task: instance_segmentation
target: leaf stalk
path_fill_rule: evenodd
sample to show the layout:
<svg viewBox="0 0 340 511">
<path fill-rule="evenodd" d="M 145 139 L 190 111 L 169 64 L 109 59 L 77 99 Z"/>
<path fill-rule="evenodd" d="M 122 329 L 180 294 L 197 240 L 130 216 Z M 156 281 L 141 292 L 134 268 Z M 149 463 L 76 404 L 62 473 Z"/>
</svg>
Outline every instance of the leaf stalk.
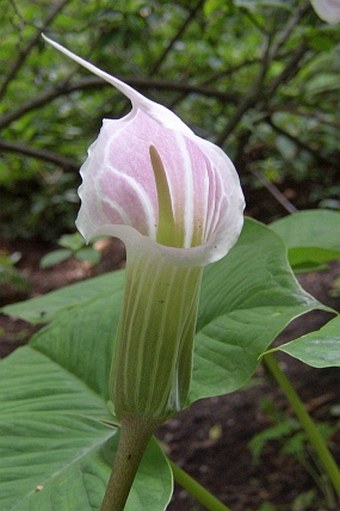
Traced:
<svg viewBox="0 0 340 511">
<path fill-rule="evenodd" d="M 276 358 L 273 354 L 266 354 L 264 357 L 264 361 L 267 367 L 281 388 L 293 409 L 302 426 L 324 469 L 332 483 L 339 498 L 340 498 L 340 471 L 333 457 L 324 440 L 297 393 L 291 384 L 285 373 L 281 369 Z"/>
<path fill-rule="evenodd" d="M 168 460 L 170 465 L 173 472 L 174 477 L 177 483 L 181 486 L 189 493 L 209 511 L 231 511 L 230 508 L 225 505 L 205 488 L 201 485 L 187 473 L 172 461 Z"/>
</svg>

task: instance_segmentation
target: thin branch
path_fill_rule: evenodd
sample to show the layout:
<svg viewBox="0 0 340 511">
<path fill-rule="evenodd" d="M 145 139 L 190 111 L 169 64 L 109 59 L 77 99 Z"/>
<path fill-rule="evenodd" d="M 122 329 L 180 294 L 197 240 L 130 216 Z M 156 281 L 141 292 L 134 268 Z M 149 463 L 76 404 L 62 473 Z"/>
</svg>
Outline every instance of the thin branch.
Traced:
<svg viewBox="0 0 340 511">
<path fill-rule="evenodd" d="M 315 150 L 308 145 L 285 130 L 274 123 L 273 119 L 269 115 L 265 120 L 277 133 L 287 138 L 293 142 L 297 146 L 303 150 L 309 153 L 318 161 L 328 166 L 337 166 L 338 162 L 334 160 L 326 158 L 320 154 L 318 150 Z"/>
<path fill-rule="evenodd" d="M 55 3 L 49 14 L 41 27 L 37 31 L 34 35 L 28 42 L 27 46 L 20 52 L 17 59 L 14 63 L 8 74 L 5 79 L 0 89 L 0 98 L 2 98 L 6 92 L 7 88 L 10 83 L 15 77 L 25 62 L 30 53 L 40 38 L 42 32 L 45 31 L 50 24 L 53 20 L 60 12 L 63 8 L 70 0 L 61 0 Z"/>
<path fill-rule="evenodd" d="M 232 66 L 222 70 L 215 73 L 205 80 L 198 85 L 201 87 L 206 87 L 212 84 L 216 84 L 217 81 L 221 79 L 232 75 L 242 69 L 249 66 L 257 64 L 261 61 L 260 58 L 256 58 L 252 59 L 246 60 L 239 64 Z M 171 109 L 175 108 L 182 100 L 184 100 L 187 94 L 182 92 L 170 102 L 169 107 Z M 236 101 L 236 94 L 235 99 Z"/>
<path fill-rule="evenodd" d="M 280 86 L 289 80 L 298 73 L 301 67 L 306 64 L 306 60 L 304 58 L 309 50 L 308 46 L 303 42 L 297 49 L 293 54 L 291 59 L 279 75 L 275 78 L 266 91 L 265 98 L 271 98 L 274 94 L 279 86 Z"/>
<path fill-rule="evenodd" d="M 278 75 L 266 89 L 263 86 L 264 77 L 272 61 L 272 57 L 269 44 L 264 55 L 262 65 L 253 85 L 238 106 L 235 113 L 229 121 L 224 129 L 217 138 L 216 143 L 219 145 L 223 145 L 225 141 L 230 135 L 237 125 L 247 110 L 255 106 L 259 110 L 263 109 L 267 102 L 272 98 L 278 87 L 294 76 L 300 69 L 303 62 L 303 58 L 309 49 L 303 42 L 298 49 L 294 52 L 292 57 L 280 74 Z"/>
<path fill-rule="evenodd" d="M 304 3 L 289 19 L 282 31 L 274 38 L 274 32 L 268 36 L 268 42 L 260 70 L 254 84 L 239 105 L 236 111 L 225 128 L 218 137 L 216 143 L 222 145 L 237 125 L 247 110 L 257 104 L 259 100 L 258 108 L 262 108 L 273 95 L 279 86 L 294 76 L 299 70 L 304 56 L 307 52 L 308 48 L 306 44 L 302 43 L 283 70 L 270 85 L 267 90 L 263 91 L 262 86 L 267 71 L 271 63 L 276 57 L 278 52 L 290 36 L 292 31 L 309 9 L 309 5 Z"/>
<path fill-rule="evenodd" d="M 295 10 L 293 10 L 293 14 L 288 20 L 286 24 L 283 28 L 277 35 L 273 44 L 271 48 L 271 59 L 275 59 L 278 52 L 288 39 L 295 27 L 299 24 L 301 20 L 310 9 L 310 3 L 305 3 L 299 7 Z"/>
<path fill-rule="evenodd" d="M 266 29 L 266 25 L 259 22 L 250 10 L 245 7 L 242 7 L 241 5 L 240 9 L 243 13 L 260 32 L 264 35 L 268 35 L 268 33 Z"/>
<path fill-rule="evenodd" d="M 151 76 L 158 72 L 160 68 L 164 61 L 176 42 L 183 34 L 188 26 L 195 17 L 197 13 L 201 8 L 205 0 L 199 0 L 197 4 L 189 13 L 187 17 L 179 28 L 175 35 L 171 40 L 167 46 L 151 68 L 148 75 Z"/>
<path fill-rule="evenodd" d="M 212 84 L 216 86 L 216 82 L 221 79 L 226 78 L 243 69 L 250 66 L 258 64 L 262 62 L 262 56 L 260 57 L 246 60 L 237 65 L 231 66 L 221 71 L 216 72 L 204 81 L 200 82 L 199 86 L 206 87 Z M 172 109 L 175 107 L 186 97 L 186 93 L 181 93 L 171 102 L 167 105 Z M 277 56 L 277 58 L 283 60 L 291 55 L 291 51 L 288 51 Z M 231 92 L 230 97 L 233 102 L 237 102 L 238 98 L 235 93 L 235 97 L 233 100 Z"/>
<path fill-rule="evenodd" d="M 67 170 L 77 171 L 81 165 L 77 161 L 45 149 L 35 149 L 20 143 L 12 142 L 5 141 L 0 139 L 0 149 L 8 152 L 12 152 L 35 158 L 50 162 L 55 164 Z"/>
<path fill-rule="evenodd" d="M 212 75 L 208 78 L 200 83 L 200 86 L 207 86 L 212 84 L 216 84 L 217 81 L 223 78 L 230 76 L 244 68 L 261 63 L 264 57 L 260 56 L 260 57 L 249 59 L 242 62 L 233 66 L 231 66 L 221 71 L 219 71 Z M 280 60 L 284 60 L 291 55 L 291 50 L 280 53 L 276 58 Z"/>
<path fill-rule="evenodd" d="M 228 122 L 224 129 L 218 136 L 216 140 L 216 144 L 222 146 L 241 119 L 246 111 L 256 103 L 262 94 L 263 82 L 270 64 L 269 51 L 270 49 L 271 37 L 268 35 L 266 47 L 264 51 L 260 68 L 253 84 L 249 90 L 244 96 L 230 120 Z"/>
<path fill-rule="evenodd" d="M 73 83 L 65 82 L 62 83 L 32 99 L 27 100 L 16 109 L 5 114 L 0 119 L 0 129 L 6 127 L 23 115 L 44 105 L 61 96 L 67 95 L 75 91 L 84 90 L 92 88 L 112 87 L 100 78 L 94 77 L 87 77 Z M 238 98 L 233 94 L 203 87 L 192 84 L 181 83 L 163 80 L 155 80 L 148 78 L 129 78 L 121 77 L 122 80 L 131 85 L 142 89 L 152 89 L 172 91 L 181 91 L 187 93 L 194 93 L 209 97 L 213 97 L 225 101 L 234 101 Z"/>
<path fill-rule="evenodd" d="M 256 58 L 252 59 L 249 59 L 244 61 L 239 64 L 232 66 L 229 67 L 221 71 L 219 71 L 212 75 L 207 79 L 205 81 L 201 82 L 201 86 L 207 86 L 213 83 L 215 84 L 217 80 L 222 79 L 220 78 L 225 78 L 233 74 L 246 67 L 248 67 L 257 64 L 261 62 L 261 58 Z"/>
<path fill-rule="evenodd" d="M 250 169 L 250 170 L 275 199 L 279 202 L 288 213 L 293 213 L 299 211 L 285 196 L 264 174 L 256 169 Z"/>
<path fill-rule="evenodd" d="M 340 130 L 340 123 L 326 118 L 324 113 L 319 112 L 314 110 L 311 112 L 299 110 L 299 106 L 291 105 L 286 106 L 282 105 L 277 105 L 268 109 L 268 113 L 271 115 L 277 113 L 288 113 L 294 116 L 299 117 L 303 117 L 315 120 L 319 122 L 320 124 L 324 124 Z"/>
<path fill-rule="evenodd" d="M 147 74 L 149 77 L 153 75 L 158 72 L 161 66 L 174 45 L 183 34 L 188 26 L 195 17 L 197 12 L 200 10 L 205 0 L 199 0 L 195 8 L 190 11 L 189 14 L 177 31 L 166 47 L 151 68 Z M 180 101 L 186 96 L 186 91 L 182 92 L 170 103 L 169 108 L 173 109 L 176 104 Z M 125 106 L 121 110 L 123 113 Z"/>
</svg>

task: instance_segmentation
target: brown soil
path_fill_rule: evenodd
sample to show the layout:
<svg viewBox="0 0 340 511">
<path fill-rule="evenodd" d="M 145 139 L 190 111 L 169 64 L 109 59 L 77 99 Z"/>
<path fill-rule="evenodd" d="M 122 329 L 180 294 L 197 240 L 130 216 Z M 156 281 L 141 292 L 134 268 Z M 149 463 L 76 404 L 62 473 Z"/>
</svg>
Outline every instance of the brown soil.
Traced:
<svg viewBox="0 0 340 511">
<path fill-rule="evenodd" d="M 308 451 L 300 463 L 296 457 L 280 452 L 285 443 L 281 440 L 269 441 L 264 447 L 259 464 L 254 463 L 249 446 L 250 440 L 261 431 L 275 424 L 274 414 L 294 418 L 293 413 L 283 395 L 261 366 L 250 385 L 245 389 L 223 397 L 202 400 L 165 423 L 157 433 L 170 457 L 234 511 L 324 511 L 330 509 L 340 510 L 340 506 L 331 508 L 320 489 L 303 465 L 306 461 L 318 472 L 312 453 Z M 31 290 L 28 296 L 36 296 L 78 280 L 121 267 L 124 259 L 124 251 L 120 242 L 112 241 L 102 245 L 103 258 L 99 266 L 95 268 L 86 263 L 71 259 L 52 268 L 44 270 L 39 269 L 39 260 L 50 248 L 40 244 L 28 243 L 2 244 L 1 249 L 11 253 L 16 250 L 22 252 L 22 259 L 17 266 L 21 273 L 31 284 Z M 339 425 L 340 371 L 336 369 L 316 370 L 286 356 L 280 356 L 282 366 L 302 398 L 313 418 L 320 422 L 327 421 L 334 426 Z M 328 271 L 306 274 L 300 278 L 302 286 L 323 302 L 340 310 L 340 298 L 331 296 L 330 291 L 340 268 L 340 264 L 336 264 Z M 0 320 L 0 357 L 6 356 L 17 347 L 26 343 L 35 329 L 25 322 L 1 315 Z M 313 312 L 293 322 L 280 337 L 279 342 L 286 341 L 318 328 L 329 319 L 330 315 L 320 312 Z M 176 487 L 175 494 L 167 511 L 200 511 L 204 509 L 180 487 Z M 329 444 L 336 458 L 340 462 L 340 428 L 329 436 Z M 26 298 L 8 285 L 6 299 L 0 293 L 1 305 Z M 308 505 L 297 500 L 304 492 L 314 492 L 313 501 Z M 265 412 L 267 408 L 277 410 L 272 413 Z"/>
</svg>

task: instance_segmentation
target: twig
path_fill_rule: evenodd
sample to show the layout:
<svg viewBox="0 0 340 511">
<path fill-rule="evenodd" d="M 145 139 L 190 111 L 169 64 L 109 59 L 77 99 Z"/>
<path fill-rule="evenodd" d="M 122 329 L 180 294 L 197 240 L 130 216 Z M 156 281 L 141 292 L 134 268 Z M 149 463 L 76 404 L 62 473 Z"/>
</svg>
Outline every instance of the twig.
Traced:
<svg viewBox="0 0 340 511">
<path fill-rule="evenodd" d="M 35 149 L 19 143 L 0 140 L 0 149 L 5 150 L 3 151 L 18 153 L 27 156 L 36 158 L 56 164 L 62 167 L 66 170 L 78 170 L 80 165 L 76 161 L 69 158 L 45 149 Z"/>
<path fill-rule="evenodd" d="M 225 128 L 218 137 L 216 143 L 222 145 L 237 125 L 247 110 L 253 106 L 260 100 L 258 107 L 262 107 L 267 102 L 267 98 L 271 98 L 279 86 L 293 76 L 299 70 L 302 59 L 308 49 L 306 44 L 302 43 L 283 70 L 271 84 L 266 91 L 261 90 L 265 76 L 270 64 L 276 57 L 279 50 L 289 37 L 293 29 L 305 14 L 310 6 L 305 4 L 293 14 L 281 32 L 275 38 L 273 33 L 268 35 L 266 50 L 262 59 L 262 64 L 259 72 L 254 84 L 239 105 L 236 111 Z"/>
<path fill-rule="evenodd" d="M 242 62 L 238 64 L 233 66 L 229 66 L 229 67 L 221 71 L 219 71 L 212 75 L 207 79 L 203 81 L 200 85 L 203 86 L 207 86 L 211 84 L 215 84 L 217 80 L 227 77 L 233 74 L 246 67 L 251 66 L 257 64 L 261 62 L 261 58 L 255 58 L 253 59 L 249 59 Z"/>
<path fill-rule="evenodd" d="M 340 122 L 333 121 L 325 117 L 323 113 L 313 110 L 312 112 L 304 111 L 299 110 L 298 106 L 293 104 L 287 106 L 281 105 L 277 105 L 268 109 L 268 113 L 271 115 L 277 113 L 288 113 L 293 116 L 309 118 L 318 121 L 318 123 L 327 125 L 339 130 L 340 128 Z"/>
<path fill-rule="evenodd" d="M 0 129 L 6 127 L 24 114 L 36 109 L 63 95 L 67 95 L 74 91 L 83 90 L 94 88 L 110 87 L 111 86 L 98 77 L 86 77 L 76 82 L 70 83 L 66 81 L 32 99 L 30 99 L 20 105 L 17 109 L 4 114 L 0 119 Z M 214 97 L 226 101 L 235 101 L 236 97 L 231 93 L 189 84 L 162 80 L 155 80 L 148 78 L 127 78 L 123 77 L 122 80 L 131 85 L 144 89 L 152 89 L 174 91 L 180 91 L 188 93 L 194 93 L 209 97 Z"/>
<path fill-rule="evenodd" d="M 244 61 L 240 63 L 217 72 L 198 84 L 201 87 L 206 87 L 212 84 L 216 84 L 218 80 L 228 77 L 247 67 L 258 64 L 263 61 L 261 56 L 257 58 L 249 59 Z M 180 102 L 185 98 L 187 94 L 185 92 L 178 95 L 169 105 L 172 110 Z M 291 51 L 280 54 L 277 58 L 283 59 L 282 60 L 291 55 Z M 229 92 L 230 96 L 230 101 L 237 102 L 238 98 L 236 94 Z M 218 98 L 223 100 L 224 98 Z"/>
<path fill-rule="evenodd" d="M 228 122 L 224 129 L 219 135 L 216 140 L 216 144 L 222 146 L 231 133 L 237 125 L 244 114 L 251 106 L 255 105 L 262 94 L 262 85 L 270 63 L 270 58 L 269 48 L 270 50 L 271 37 L 268 35 L 266 47 L 261 60 L 262 62 L 256 78 L 253 84 L 242 100 L 239 104 L 234 114 Z"/>
<path fill-rule="evenodd" d="M 297 74 L 300 69 L 306 62 L 303 58 L 307 53 L 309 49 L 307 45 L 303 42 L 297 49 L 293 54 L 291 59 L 279 75 L 275 78 L 266 91 L 265 98 L 271 98 L 274 94 L 279 86 L 280 86 Z"/>
<path fill-rule="evenodd" d="M 261 172 L 255 169 L 249 169 L 258 179 L 269 192 L 283 207 L 288 213 L 293 213 L 299 211 L 285 196 L 270 180 L 268 180 L 266 176 Z"/>
<path fill-rule="evenodd" d="M 205 0 L 199 0 L 197 4 L 189 13 L 187 17 L 179 28 L 175 35 L 153 65 L 149 71 L 148 75 L 151 76 L 155 74 L 160 68 L 169 53 L 178 39 L 181 37 L 188 26 L 195 17 L 197 13 L 201 8 Z"/>
<path fill-rule="evenodd" d="M 308 50 L 308 48 L 303 42 L 282 71 L 265 90 L 263 87 L 263 82 L 266 73 L 272 60 L 272 56 L 270 51 L 270 47 L 268 45 L 265 52 L 262 65 L 253 85 L 243 99 L 236 110 L 236 111 L 216 140 L 217 145 L 223 145 L 226 140 L 235 128 L 246 111 L 250 108 L 256 106 L 258 110 L 263 109 L 265 104 L 271 99 L 277 88 L 298 72 L 302 63 L 302 58 Z"/>
<path fill-rule="evenodd" d="M 295 10 L 293 10 L 293 13 L 282 30 L 278 33 L 273 44 L 271 48 L 271 59 L 275 59 L 278 52 L 290 36 L 293 30 L 296 26 L 310 9 L 310 3 L 305 3 L 299 7 Z"/>
<path fill-rule="evenodd" d="M 148 77 L 152 76 L 159 71 L 160 68 L 169 53 L 178 39 L 181 37 L 188 26 L 195 17 L 197 13 L 204 3 L 204 0 L 199 0 L 195 8 L 190 11 L 189 14 L 177 31 L 166 47 L 153 65 L 147 74 Z M 183 92 L 169 105 L 171 109 L 179 101 L 186 96 L 186 92 L 181 91 Z M 121 110 L 123 113 L 125 106 Z"/>
<path fill-rule="evenodd" d="M 6 77 L 0 89 L 0 98 L 2 98 L 6 92 L 7 88 L 10 83 L 15 77 L 25 62 L 32 49 L 33 49 L 40 37 L 42 32 L 46 30 L 46 29 L 63 8 L 70 0 L 61 0 L 54 4 L 49 14 L 42 25 L 28 42 L 27 46 L 20 52 L 17 59 L 14 63 L 12 67 Z"/>
<path fill-rule="evenodd" d="M 326 158 L 319 154 L 319 151 L 312 148 L 299 139 L 294 136 L 287 131 L 275 124 L 272 118 L 269 115 L 265 120 L 276 132 L 292 141 L 296 145 L 302 149 L 308 152 L 318 161 L 328 166 L 337 166 L 337 162 Z"/>
<path fill-rule="evenodd" d="M 266 25 L 259 22 L 250 10 L 245 7 L 240 7 L 240 11 L 244 12 L 243 13 L 260 32 L 265 35 L 268 35 L 268 33 L 266 29 Z"/>
</svg>

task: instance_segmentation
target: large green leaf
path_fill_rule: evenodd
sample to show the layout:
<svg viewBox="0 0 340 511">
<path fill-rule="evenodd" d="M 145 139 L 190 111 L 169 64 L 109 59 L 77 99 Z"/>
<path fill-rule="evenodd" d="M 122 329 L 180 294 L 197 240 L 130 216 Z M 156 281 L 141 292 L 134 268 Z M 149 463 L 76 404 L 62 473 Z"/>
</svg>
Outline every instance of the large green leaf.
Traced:
<svg viewBox="0 0 340 511">
<path fill-rule="evenodd" d="M 252 221 L 247 221 L 237 244 L 226 258 L 206 269 L 203 283 L 194 360 L 193 378 L 190 396 L 191 401 L 201 398 L 231 392 L 243 386 L 256 369 L 261 354 L 292 319 L 314 308 L 322 307 L 320 303 L 302 289 L 292 273 L 286 258 L 286 250 L 281 240 L 270 229 L 259 223 Z"/>
<path fill-rule="evenodd" d="M 88 511 L 99 510 L 117 444 L 116 428 L 110 425 L 110 417 L 104 400 L 77 377 L 31 347 L 19 348 L 13 355 L 1 362 L 0 369 L 1 388 L 0 395 L 0 509 L 5 511 Z M 172 492 L 172 479 L 169 467 L 157 443 L 153 440 L 149 445 L 131 492 L 126 509 L 130 511 L 151 510 L 157 511 L 165 509 Z"/>
<path fill-rule="evenodd" d="M 114 284 L 108 293 L 106 286 L 103 290 L 102 294 L 98 294 L 86 303 L 80 295 L 80 305 L 62 309 L 48 325 L 43 328 L 33 336 L 30 345 L 44 354 L 86 383 L 93 391 L 103 396 L 105 400 L 109 400 L 107 385 L 111 363 L 115 332 L 118 320 L 121 297 L 121 292 L 109 292 L 115 288 Z M 110 281 L 114 275 L 110 275 Z"/>
<path fill-rule="evenodd" d="M 340 258 L 340 213 L 328 210 L 309 210 L 299 212 L 285 217 L 270 224 L 271 229 L 283 238 L 288 248 L 288 255 L 290 263 L 296 271 L 308 270 L 316 268 L 323 263 Z"/>
<path fill-rule="evenodd" d="M 124 283 L 124 271 L 119 270 L 115 272 L 102 275 L 88 280 L 73 284 L 49 293 L 45 295 L 22 302 L 6 306 L 0 309 L 3 313 L 18 317 L 32 323 L 45 323 L 51 321 L 61 312 L 81 306 L 96 300 L 101 297 L 118 293 L 120 301 Z"/>
<path fill-rule="evenodd" d="M 337 316 L 316 332 L 312 332 L 279 347 L 275 351 L 279 350 L 292 356 L 311 366 L 318 368 L 333 367 L 340 367 L 340 316 Z"/>
</svg>

